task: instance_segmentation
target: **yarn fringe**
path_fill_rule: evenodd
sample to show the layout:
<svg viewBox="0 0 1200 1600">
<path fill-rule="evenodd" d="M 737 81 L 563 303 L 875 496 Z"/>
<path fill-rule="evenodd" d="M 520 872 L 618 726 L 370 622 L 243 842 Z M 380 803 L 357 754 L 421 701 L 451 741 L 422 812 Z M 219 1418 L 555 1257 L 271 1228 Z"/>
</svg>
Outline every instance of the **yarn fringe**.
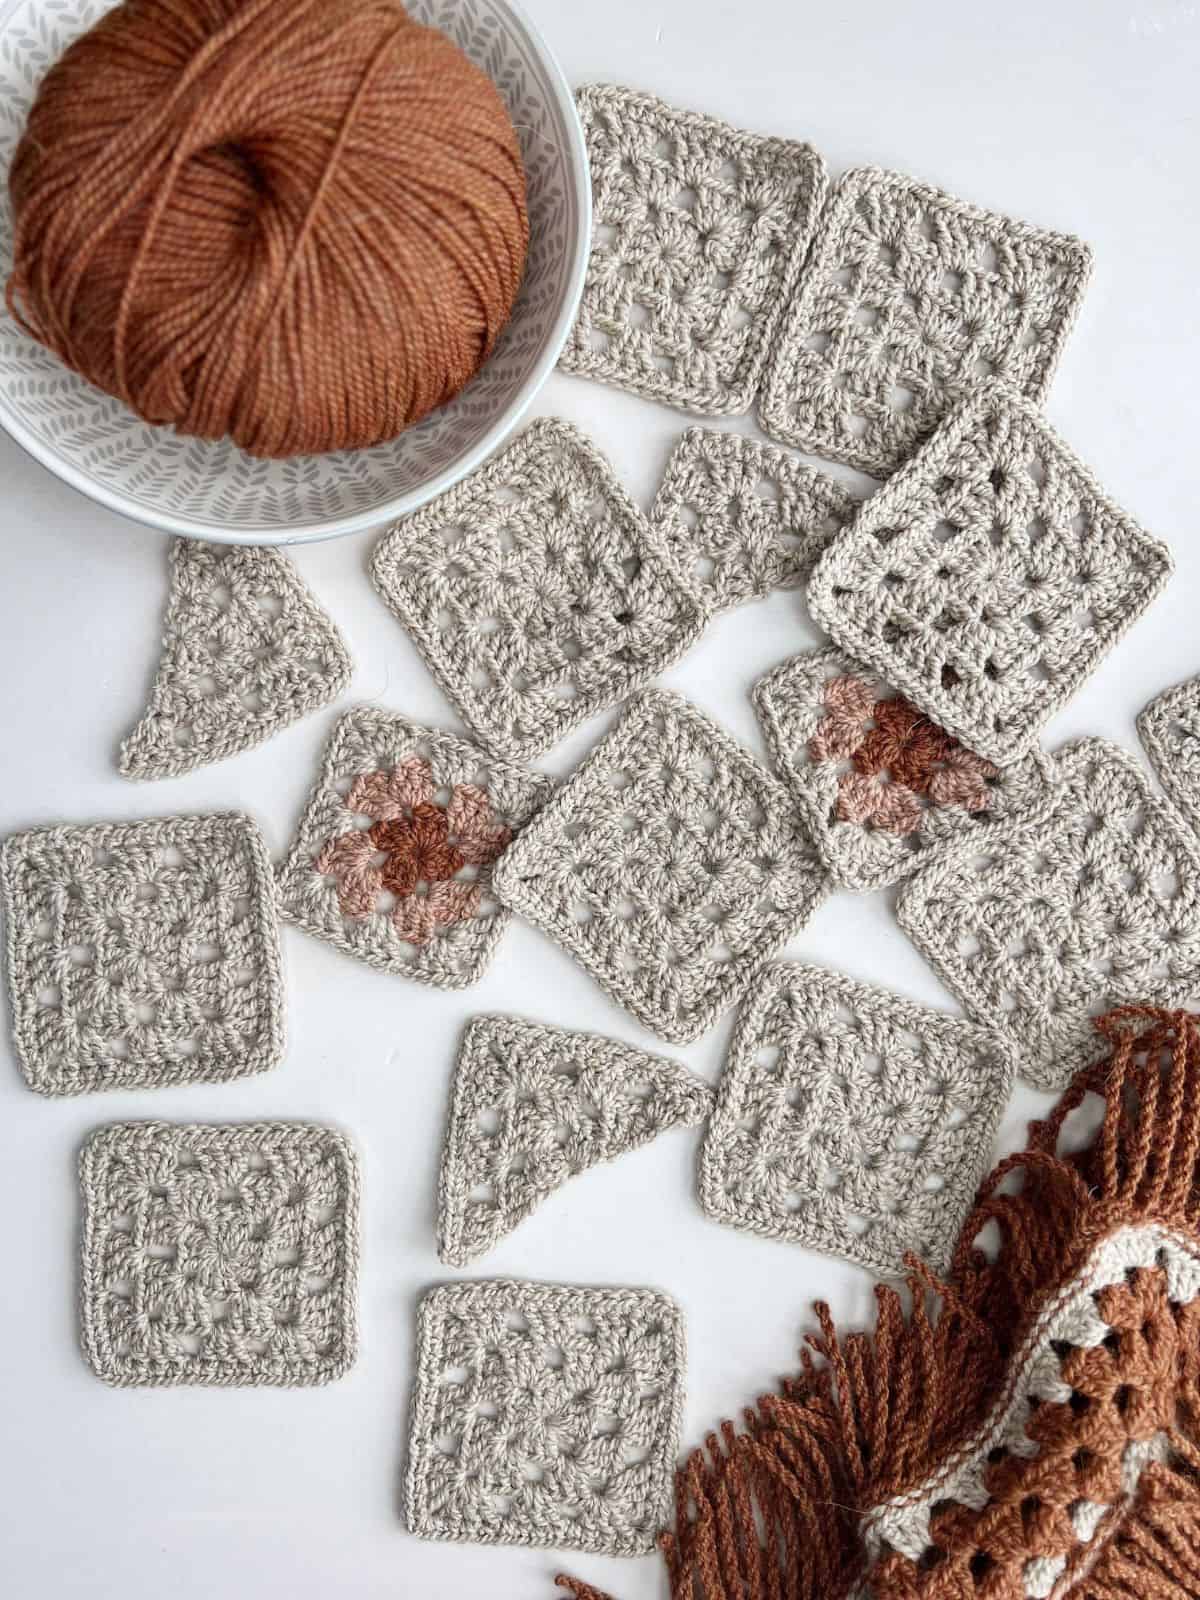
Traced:
<svg viewBox="0 0 1200 1600">
<path fill-rule="evenodd" d="M 565 1574 L 557 1574 L 554 1580 L 555 1584 L 561 1589 L 573 1596 L 575 1600 L 613 1600 L 607 1593 L 585 1582 Z"/>
<path fill-rule="evenodd" d="M 1151 1467 L 1145 1476 L 1138 1498 L 1135 1517 L 1129 1517 L 1108 1544 L 1095 1568 L 1083 1578 L 1074 1593 L 1081 1600 L 1191 1600 L 1200 1595 L 1200 1483 L 1194 1474 Z"/>
<path fill-rule="evenodd" d="M 910 1257 L 906 1294 L 879 1285 L 875 1332 L 837 1336 L 827 1305 L 815 1307 L 820 1332 L 809 1336 L 798 1374 L 745 1412 L 740 1429 L 725 1421 L 679 1469 L 675 1526 L 660 1537 L 674 1600 L 846 1600 L 865 1571 L 858 1519 L 866 1510 L 919 1482 L 981 1426 L 1046 1295 L 1081 1269 L 1098 1243 L 1121 1226 L 1151 1220 L 1194 1236 L 1200 1216 L 1200 1019 L 1186 1013 L 1127 1006 L 1096 1023 L 1110 1048 L 1102 1060 L 1079 1074 L 1048 1119 L 1030 1124 L 1028 1148 L 1001 1162 L 981 1187 L 944 1281 Z M 1178 1373 L 1181 1429 L 1171 1464 L 1147 1469 L 1137 1490 L 1136 1515 L 1126 1516 L 1074 1593 L 1089 1600 L 1149 1600 L 1200 1595 L 1200 1326 Z M 1103 1100 L 1103 1121 L 1086 1149 L 1060 1150 L 1066 1123 L 1091 1095 Z M 578 1600 L 600 1600 L 589 1586 L 561 1579 Z M 993 1256 L 980 1247 L 984 1229 L 1000 1238 Z"/>
</svg>

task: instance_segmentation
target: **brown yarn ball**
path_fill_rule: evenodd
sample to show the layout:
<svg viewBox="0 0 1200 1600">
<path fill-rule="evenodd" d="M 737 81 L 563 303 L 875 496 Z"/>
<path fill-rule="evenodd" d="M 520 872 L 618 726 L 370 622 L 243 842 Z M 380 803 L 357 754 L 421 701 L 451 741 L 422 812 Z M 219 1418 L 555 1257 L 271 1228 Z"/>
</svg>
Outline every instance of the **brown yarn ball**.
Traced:
<svg viewBox="0 0 1200 1600">
<path fill-rule="evenodd" d="M 40 86 L 9 174 L 16 238 L 7 304 L 17 321 L 72 368 L 152 422 L 205 438 L 231 437 L 253 455 L 275 457 L 369 446 L 392 438 L 459 391 L 486 358 L 509 317 L 523 270 L 528 239 L 524 174 L 513 126 L 495 85 L 446 36 L 411 21 L 397 0 L 125 0 L 65 52 Z"/>
</svg>

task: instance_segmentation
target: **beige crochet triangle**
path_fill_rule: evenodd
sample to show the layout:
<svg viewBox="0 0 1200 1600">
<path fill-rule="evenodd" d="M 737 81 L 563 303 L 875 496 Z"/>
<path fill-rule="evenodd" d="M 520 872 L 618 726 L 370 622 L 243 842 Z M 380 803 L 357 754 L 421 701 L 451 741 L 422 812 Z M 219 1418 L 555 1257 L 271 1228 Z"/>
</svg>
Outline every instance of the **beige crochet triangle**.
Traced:
<svg viewBox="0 0 1200 1600">
<path fill-rule="evenodd" d="M 439 1257 L 447 1265 L 461 1267 L 483 1255 L 566 1180 L 589 1167 L 646 1144 L 665 1129 L 700 1125 L 712 1109 L 712 1089 L 676 1062 L 601 1037 L 503 1016 L 480 1016 L 469 1022 L 460 1047 L 440 1172 L 437 1221 Z"/>
<path fill-rule="evenodd" d="M 286 555 L 271 547 L 225 546 L 177 538 L 170 549 L 170 591 L 165 614 L 161 657 L 145 713 L 121 746 L 118 764 L 122 775 L 136 780 L 176 776 L 253 747 L 288 725 L 336 698 L 348 685 L 353 667 L 341 634 L 313 598 Z"/>
</svg>

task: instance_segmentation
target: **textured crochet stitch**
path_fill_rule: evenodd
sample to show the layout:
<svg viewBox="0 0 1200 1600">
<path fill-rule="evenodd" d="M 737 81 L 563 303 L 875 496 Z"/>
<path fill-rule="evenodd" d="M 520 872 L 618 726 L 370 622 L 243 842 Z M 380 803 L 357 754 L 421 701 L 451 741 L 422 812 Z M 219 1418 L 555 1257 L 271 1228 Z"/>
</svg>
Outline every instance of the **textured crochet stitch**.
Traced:
<svg viewBox="0 0 1200 1600">
<path fill-rule="evenodd" d="M 674 568 L 662 542 L 623 490 L 603 456 L 569 423 L 539 418 L 511 445 L 452 490 L 386 533 L 374 552 L 372 575 L 378 591 L 412 636 L 427 665 L 476 738 L 498 753 L 521 759 L 547 748 L 587 718 L 623 699 L 679 657 L 698 638 L 706 619 L 705 608 Z"/>
<path fill-rule="evenodd" d="M 218 546 L 179 538 L 170 547 L 170 588 L 163 628 L 162 653 L 145 713 L 121 746 L 119 768 L 125 777 L 143 779 L 176 776 L 252 747 L 336 698 L 349 684 L 353 665 L 338 630 L 317 604 L 285 555 L 274 548 Z"/>
<path fill-rule="evenodd" d="M 878 1285 L 875 1329 L 839 1336 L 823 1304 L 797 1374 L 707 1440 L 680 1472 L 675 1523 L 663 1540 L 673 1600 L 744 1600 L 748 1594 L 802 1600 L 958 1600 L 971 1595 L 996 1600 L 1191 1600 L 1200 1589 L 1200 1028 L 1192 1015 L 1130 1007 L 1103 1020 L 1098 1065 L 1080 1074 L 1051 1114 L 1030 1126 L 1028 1148 L 1002 1160 L 982 1186 L 942 1280 L 913 1256 L 905 1295 Z M 1081 1107 L 1099 1105 L 1103 1120 L 1080 1149 Z"/>
<path fill-rule="evenodd" d="M 1052 765 L 1039 749 L 1002 769 L 967 750 L 871 671 L 832 646 L 791 656 L 756 683 L 752 698 L 776 769 L 787 783 L 828 867 L 842 887 L 862 891 L 886 886 L 918 871 L 932 856 L 964 840 L 982 847 L 994 823 L 1052 804 Z"/>
<path fill-rule="evenodd" d="M 666 542 L 676 562 L 715 610 L 723 610 L 766 595 L 776 588 L 801 588 L 832 538 L 852 521 L 860 502 L 831 477 L 802 464 L 780 451 L 738 434 L 691 427 L 685 432 L 673 451 L 651 512 L 651 523 Z"/>
<path fill-rule="evenodd" d="M 422 1537 L 483 1543 L 575 1548 L 619 1557 L 650 1553 L 669 1508 L 682 1411 L 685 1354 L 683 1317 L 669 1297 L 648 1289 L 591 1289 L 504 1280 L 443 1285 L 426 1293 L 419 1310 L 406 1487 L 406 1519 L 410 1531 Z"/>
<path fill-rule="evenodd" d="M 763 384 L 759 416 L 765 431 L 777 439 L 886 478 L 928 436 L 957 399 L 993 374 L 1036 405 L 1044 396 L 1090 275 L 1091 252 L 1080 240 L 977 208 L 904 175 L 867 168 L 845 174 L 822 216 L 812 258 L 784 317 Z"/>
<path fill-rule="evenodd" d="M 1200 677 L 1194 677 L 1173 686 L 1150 701 L 1137 718 L 1139 736 L 1162 785 L 1196 831 L 1200 833 Z"/>
<path fill-rule="evenodd" d="M 905 1253 L 914 1250 L 937 1267 L 944 1266 L 991 1154 L 992 1142 L 1013 1082 L 1013 1057 L 1008 1047 L 986 1030 L 821 968 L 785 962 L 762 974 L 739 1015 L 699 1163 L 699 1195 L 706 1214 L 729 1225 L 844 1257 L 889 1276 L 903 1276 Z"/>
<path fill-rule="evenodd" d="M 804 924 L 828 889 L 828 877 L 783 785 L 705 715 L 678 695 L 651 689 L 629 703 L 620 719 L 515 844 L 498 867 L 494 882 L 499 898 L 559 942 L 636 1019 L 668 1041 L 686 1044 L 707 1030 L 750 986 L 769 957 Z"/>
<path fill-rule="evenodd" d="M 355 1152 L 341 1133 L 308 1124 L 182 1125 L 145 1122 L 109 1125 L 93 1134 L 81 1153 L 79 1169 L 83 1208 L 81 1316 L 84 1354 L 98 1376 L 113 1385 L 309 1385 L 327 1382 L 345 1373 L 355 1357 L 359 1184 Z"/>
<path fill-rule="evenodd" d="M 1109 500 L 1091 473 L 1029 403 L 992 382 L 956 408 L 921 451 L 866 502 L 853 527 L 836 539 L 817 565 L 807 596 L 813 616 L 847 653 L 871 666 L 966 747 L 1003 766 L 1032 747 L 1043 725 L 1070 697 L 1163 587 L 1172 570 L 1170 552 Z"/>
<path fill-rule="evenodd" d="M 507 916 L 491 894 L 492 869 L 516 832 L 553 791 L 553 780 L 488 755 L 467 739 L 412 723 L 402 716 L 365 706 L 349 710 L 336 724 L 289 852 L 277 870 L 281 916 L 373 967 L 435 986 L 459 989 L 481 977 L 507 924 Z"/>
<path fill-rule="evenodd" d="M 284 1050 L 284 998 L 274 886 L 264 841 L 254 821 L 242 814 L 230 813 L 91 825 L 59 825 L 11 835 L 0 852 L 0 875 L 6 912 L 8 976 L 16 1052 L 29 1087 L 48 1095 L 231 1079 L 274 1066 Z"/>
<path fill-rule="evenodd" d="M 711 1111 L 712 1089 L 677 1063 L 607 1038 L 506 1016 L 482 1016 L 472 1019 L 463 1033 L 456 1066 L 438 1188 L 438 1252 L 445 1264 L 461 1268 L 486 1253 L 573 1175 L 641 1146 L 669 1128 L 699 1125 Z"/>
<path fill-rule="evenodd" d="M 751 408 L 791 284 L 802 265 L 825 190 L 825 164 L 808 144 L 749 135 L 712 118 L 671 107 L 651 96 L 607 85 L 581 89 L 577 100 L 587 142 L 595 218 L 589 264 L 580 312 L 559 364 L 566 369 L 699 414 L 742 414 Z"/>
<path fill-rule="evenodd" d="M 1101 739 L 1083 739 L 1056 756 L 1058 798 L 1052 811 L 1035 819 L 1016 817 L 994 829 L 978 851 L 968 846 L 933 862 L 902 888 L 896 909 L 900 925 L 975 1020 L 1010 1041 L 1018 1053 L 1018 1072 L 1038 1089 L 1059 1089 L 1097 1048 L 1092 1022 L 1098 1012 L 1137 996 L 1166 1005 L 1187 1004 L 1200 989 L 1200 848 L 1173 808 L 1152 792 L 1142 767 L 1123 750 Z"/>
</svg>

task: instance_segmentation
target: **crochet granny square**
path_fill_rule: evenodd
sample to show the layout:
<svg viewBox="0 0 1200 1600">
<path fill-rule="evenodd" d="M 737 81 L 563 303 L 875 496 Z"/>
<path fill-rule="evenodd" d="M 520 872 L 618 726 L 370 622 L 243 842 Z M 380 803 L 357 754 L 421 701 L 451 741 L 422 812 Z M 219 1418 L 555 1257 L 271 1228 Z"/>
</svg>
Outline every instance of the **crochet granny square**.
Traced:
<svg viewBox="0 0 1200 1600">
<path fill-rule="evenodd" d="M 651 523 L 667 544 L 677 564 L 716 611 L 764 596 L 777 588 L 801 588 L 828 544 L 853 518 L 860 502 L 831 477 L 804 465 L 783 452 L 738 434 L 691 428 L 683 435 L 672 454 L 651 513 Z"/>
<path fill-rule="evenodd" d="M 380 970 L 444 988 L 464 987 L 481 977 L 508 922 L 491 891 L 492 868 L 518 830 L 554 790 L 553 780 L 488 756 L 469 740 L 412 723 L 402 716 L 364 706 L 348 711 L 336 724 L 289 852 L 277 870 L 282 917 Z"/>
<path fill-rule="evenodd" d="M 756 683 L 752 697 L 776 769 L 789 785 L 823 858 L 842 888 L 867 891 L 894 883 L 921 868 L 934 854 L 964 839 L 981 845 L 995 822 L 1052 802 L 1050 759 L 1037 750 L 1002 769 L 969 751 L 873 673 L 833 647 L 800 653 L 780 664 Z"/>
<path fill-rule="evenodd" d="M 922 182 L 869 167 L 845 174 L 821 218 L 813 255 L 784 318 L 760 400 L 760 421 L 772 437 L 885 478 L 925 439 L 959 397 L 993 374 L 1035 404 L 1043 398 L 1088 280 L 1092 255 L 1083 241 L 979 209 Z"/>
<path fill-rule="evenodd" d="M 1137 727 L 1142 743 L 1164 788 L 1196 830 L 1200 832 L 1200 677 L 1194 677 L 1170 688 L 1151 701 L 1138 716 Z"/>
<path fill-rule="evenodd" d="M 624 698 L 679 657 L 697 639 L 707 617 L 700 598 L 681 580 L 658 537 L 625 493 L 601 454 L 572 426 L 551 419 L 538 419 L 514 443 L 448 493 L 386 533 L 375 551 L 372 576 L 381 595 L 410 633 L 430 670 L 471 731 L 489 748 L 520 759 L 545 749 L 589 717 Z"/>
<path fill-rule="evenodd" d="M 813 616 L 850 655 L 868 664 L 972 751 L 1003 766 L 1032 747 L 1044 723 L 1059 710 L 1166 583 L 1173 567 L 1169 552 L 1108 499 L 1094 477 L 1029 403 L 991 383 L 957 409 L 918 454 L 867 501 L 851 529 L 836 539 L 817 565 L 807 596 Z"/>
<path fill-rule="evenodd" d="M 447 1265 L 462 1267 L 481 1256 L 531 1214 L 556 1189 L 577 1173 L 649 1142 L 665 1129 L 698 1125 L 710 1112 L 713 1091 L 679 1064 L 607 1038 L 505 1016 L 479 1016 L 467 1025 L 459 1050 L 440 1173 L 438 1199 L 438 1255 Z"/>
<path fill-rule="evenodd" d="M 682 1408 L 685 1353 L 682 1315 L 668 1296 L 646 1289 L 590 1289 L 499 1281 L 445 1285 L 427 1292 L 420 1306 L 406 1486 L 406 1518 L 410 1531 L 424 1538 L 573 1549 L 624 1557 L 650 1553 L 669 1515 Z"/>
<path fill-rule="evenodd" d="M 903 1275 L 905 1252 L 913 1251 L 937 1268 L 944 1267 L 990 1157 L 993 1138 L 1012 1085 L 1013 1061 L 1009 1047 L 981 1028 L 820 968 L 783 963 L 764 974 L 740 1013 L 698 1167 L 702 1208 L 717 1221 L 851 1260 L 887 1275 Z"/>
<path fill-rule="evenodd" d="M 900 924 L 973 1018 L 1013 1043 L 1021 1076 L 1038 1089 L 1057 1090 L 1101 1052 L 1092 1019 L 1123 1003 L 1183 1006 L 1200 993 L 1200 847 L 1172 808 L 1152 792 L 1144 771 L 1125 751 L 1101 739 L 1085 739 L 1067 747 L 1056 758 L 1061 797 L 1051 814 L 1031 820 L 1019 817 L 997 826 L 978 851 L 968 846 L 932 863 L 902 889 L 896 910 Z"/>
<path fill-rule="evenodd" d="M 270 1068 L 284 1050 L 283 983 L 273 882 L 265 846 L 256 824 L 243 814 L 227 813 L 107 824 L 51 826 L 9 836 L 0 853 L 0 870 L 7 924 L 8 975 L 16 1053 L 30 1088 L 47 1095 L 230 1079 Z"/>
<path fill-rule="evenodd" d="M 181 537 L 170 546 L 170 590 L 165 615 L 161 657 L 145 713 L 120 748 L 119 769 L 126 778 L 143 779 L 176 776 L 250 748 L 337 697 L 349 683 L 353 667 L 341 635 L 307 589 L 286 554 L 272 547 L 220 546 Z"/>
<path fill-rule="evenodd" d="M 312 1385 L 344 1374 L 355 1358 L 359 1183 L 356 1158 L 346 1138 L 329 1128 L 302 1124 L 176 1125 L 148 1122 L 109 1125 L 93 1134 L 82 1151 L 79 1169 L 83 1203 L 82 1338 L 85 1357 L 98 1376 L 113 1385 Z"/>
<path fill-rule="evenodd" d="M 702 415 L 739 414 L 750 410 L 791 283 L 803 262 L 825 189 L 824 163 L 810 145 L 747 134 L 712 118 L 670 107 L 651 96 L 608 86 L 589 86 L 578 94 L 592 177 L 594 220 L 591 251 L 581 310 L 560 362 L 563 368 Z"/>
<path fill-rule="evenodd" d="M 688 1043 L 708 1029 L 749 986 L 770 956 L 804 924 L 828 889 L 828 877 L 786 789 L 710 719 L 676 694 L 647 690 L 627 707 L 622 717 L 522 836 L 496 872 L 498 898 L 557 940 L 615 1000 L 648 1028 L 674 1043 Z"/>
</svg>

